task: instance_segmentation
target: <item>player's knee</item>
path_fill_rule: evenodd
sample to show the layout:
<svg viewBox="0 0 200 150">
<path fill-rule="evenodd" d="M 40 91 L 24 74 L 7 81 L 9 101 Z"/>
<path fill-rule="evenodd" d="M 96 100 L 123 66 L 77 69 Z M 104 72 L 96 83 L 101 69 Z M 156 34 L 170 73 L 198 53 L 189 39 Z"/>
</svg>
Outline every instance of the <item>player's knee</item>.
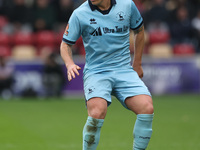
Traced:
<svg viewBox="0 0 200 150">
<path fill-rule="evenodd" d="M 154 112 L 154 108 L 152 103 L 148 103 L 145 105 L 144 112 L 145 110 L 144 114 L 153 114 Z"/>
<path fill-rule="evenodd" d="M 100 119 L 104 119 L 106 115 L 106 110 L 97 108 L 95 108 L 91 110 L 88 112 L 88 115 L 92 117 L 93 118 Z"/>
<path fill-rule="evenodd" d="M 107 101 L 106 101 L 103 99 L 95 98 L 97 99 L 92 99 L 87 102 L 88 115 L 96 119 L 104 119 L 106 115 L 107 109 Z"/>
<path fill-rule="evenodd" d="M 93 118 L 100 119 L 104 119 L 106 115 L 105 112 L 98 111 L 94 111 L 90 113 L 89 116 L 91 116 Z"/>
</svg>

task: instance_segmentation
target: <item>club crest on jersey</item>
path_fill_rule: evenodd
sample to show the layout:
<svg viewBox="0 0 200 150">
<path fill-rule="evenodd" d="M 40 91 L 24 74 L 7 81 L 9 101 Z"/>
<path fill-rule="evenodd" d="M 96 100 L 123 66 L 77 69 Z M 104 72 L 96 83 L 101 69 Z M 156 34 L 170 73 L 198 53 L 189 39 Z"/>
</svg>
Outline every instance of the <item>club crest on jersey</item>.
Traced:
<svg viewBox="0 0 200 150">
<path fill-rule="evenodd" d="M 118 21 L 123 21 L 125 16 L 124 12 L 121 11 L 116 14 L 116 19 L 117 17 Z"/>
<path fill-rule="evenodd" d="M 97 24 L 96 20 L 93 18 L 90 19 L 90 24 Z"/>
<path fill-rule="evenodd" d="M 65 34 L 67 37 L 69 32 L 69 30 L 68 32 L 69 26 L 69 24 L 67 24 L 65 31 L 64 35 Z"/>
</svg>

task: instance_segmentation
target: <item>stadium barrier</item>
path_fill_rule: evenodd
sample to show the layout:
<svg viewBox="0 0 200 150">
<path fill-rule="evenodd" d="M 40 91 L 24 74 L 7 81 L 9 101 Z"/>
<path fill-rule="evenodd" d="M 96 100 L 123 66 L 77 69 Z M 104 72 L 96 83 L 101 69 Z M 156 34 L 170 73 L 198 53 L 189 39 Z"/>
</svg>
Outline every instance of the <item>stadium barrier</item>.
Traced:
<svg viewBox="0 0 200 150">
<path fill-rule="evenodd" d="M 161 94 L 168 94 L 191 93 L 200 93 L 200 58 L 194 56 L 192 57 L 187 57 L 181 58 L 177 57 L 162 59 L 153 58 L 145 57 L 143 59 L 143 65 L 144 75 L 143 80 L 148 87 L 152 94 L 158 95 Z M 42 96 L 44 91 L 42 82 L 43 62 L 39 61 L 31 61 L 27 62 L 13 62 L 15 69 L 14 76 L 15 82 L 13 88 L 15 95 L 21 95 L 24 90 L 28 88 L 32 88 L 38 95 Z M 75 61 L 82 69 L 80 72 L 80 76 L 78 76 L 70 82 L 66 82 L 65 86 L 63 89 L 63 95 L 76 95 L 83 94 L 83 88 L 82 71 L 84 66 L 84 58 L 80 57 L 75 59 Z M 62 62 L 63 67 L 63 71 L 64 71 L 67 79 L 66 68 Z"/>
</svg>

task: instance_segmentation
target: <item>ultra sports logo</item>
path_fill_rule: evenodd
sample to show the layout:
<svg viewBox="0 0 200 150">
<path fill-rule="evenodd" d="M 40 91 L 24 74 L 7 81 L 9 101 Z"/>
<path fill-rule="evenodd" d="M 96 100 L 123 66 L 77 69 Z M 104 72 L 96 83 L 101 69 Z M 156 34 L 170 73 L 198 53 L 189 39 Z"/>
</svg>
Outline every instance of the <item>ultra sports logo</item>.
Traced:
<svg viewBox="0 0 200 150">
<path fill-rule="evenodd" d="M 90 34 L 90 35 L 97 36 L 102 36 L 102 32 L 100 27 L 98 27 L 91 33 Z"/>
<path fill-rule="evenodd" d="M 102 27 L 101 29 L 101 27 L 97 27 L 91 34 L 90 32 L 90 35 L 95 36 L 102 36 L 102 33 L 107 34 L 113 33 L 117 33 L 126 32 L 128 30 L 128 26 L 126 26 L 124 25 L 123 27 L 115 26 L 115 28 Z"/>
<path fill-rule="evenodd" d="M 124 25 L 122 27 L 116 26 L 114 27 L 116 28 L 102 27 L 98 27 L 91 33 L 90 34 L 90 35 L 95 36 L 102 36 L 102 33 L 107 34 L 111 33 L 115 33 L 126 32 L 128 30 L 128 26 Z M 124 12 L 123 11 L 119 11 L 116 15 L 116 17 L 117 21 L 121 22 L 125 20 L 126 16 Z M 97 22 L 95 18 L 91 18 L 90 20 L 90 24 L 97 24 Z"/>
</svg>

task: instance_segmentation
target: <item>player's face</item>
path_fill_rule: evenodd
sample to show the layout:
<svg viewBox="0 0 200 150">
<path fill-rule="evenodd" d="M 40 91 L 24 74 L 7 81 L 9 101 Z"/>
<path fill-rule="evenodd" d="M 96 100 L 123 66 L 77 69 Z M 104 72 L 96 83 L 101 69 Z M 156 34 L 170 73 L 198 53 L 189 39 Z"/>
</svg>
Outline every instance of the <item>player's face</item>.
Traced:
<svg viewBox="0 0 200 150">
<path fill-rule="evenodd" d="M 103 6 L 104 5 L 106 1 L 109 1 L 107 0 L 90 0 L 93 5 L 99 6 Z"/>
</svg>

